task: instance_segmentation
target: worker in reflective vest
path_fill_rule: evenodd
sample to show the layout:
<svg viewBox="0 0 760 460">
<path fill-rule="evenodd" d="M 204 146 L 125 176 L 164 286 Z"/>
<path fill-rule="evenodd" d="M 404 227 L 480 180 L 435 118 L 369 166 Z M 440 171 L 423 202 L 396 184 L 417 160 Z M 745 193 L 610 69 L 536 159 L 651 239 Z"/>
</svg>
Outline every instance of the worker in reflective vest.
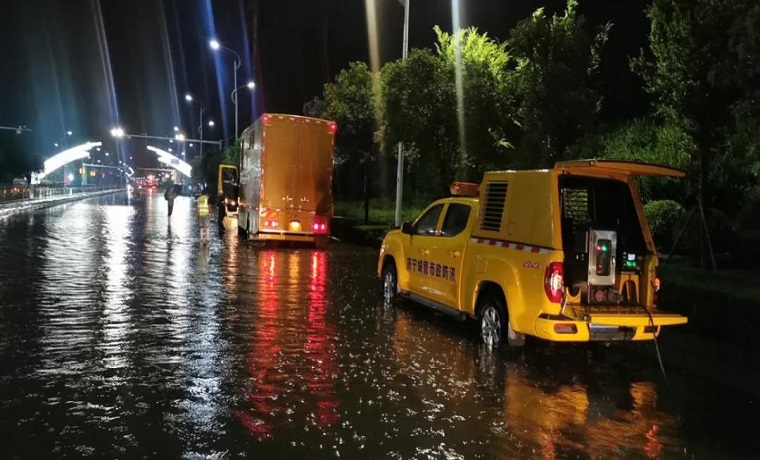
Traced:
<svg viewBox="0 0 760 460">
<path fill-rule="evenodd" d="M 209 226 L 209 214 L 210 209 L 209 204 L 208 190 L 206 187 L 197 198 L 197 214 L 199 221 L 200 240 L 202 244 L 210 240 Z"/>
</svg>

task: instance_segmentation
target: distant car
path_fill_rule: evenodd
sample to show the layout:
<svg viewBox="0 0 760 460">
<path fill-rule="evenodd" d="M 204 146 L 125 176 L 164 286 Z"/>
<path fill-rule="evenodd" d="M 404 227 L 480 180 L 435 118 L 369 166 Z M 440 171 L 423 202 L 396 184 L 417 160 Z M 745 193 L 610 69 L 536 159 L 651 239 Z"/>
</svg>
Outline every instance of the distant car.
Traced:
<svg viewBox="0 0 760 460">
<path fill-rule="evenodd" d="M 13 181 L 13 185 L 20 185 L 25 186 L 27 185 L 27 181 L 26 178 L 14 178 Z"/>
</svg>

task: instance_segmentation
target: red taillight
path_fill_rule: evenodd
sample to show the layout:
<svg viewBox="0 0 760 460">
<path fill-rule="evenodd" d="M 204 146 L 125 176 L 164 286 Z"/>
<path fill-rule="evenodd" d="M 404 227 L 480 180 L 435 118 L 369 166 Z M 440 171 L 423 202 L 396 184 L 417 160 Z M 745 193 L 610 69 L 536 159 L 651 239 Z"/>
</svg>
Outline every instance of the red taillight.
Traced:
<svg viewBox="0 0 760 460">
<path fill-rule="evenodd" d="M 328 228 L 327 221 L 324 217 L 320 216 L 315 216 L 314 221 L 313 219 L 312 229 L 315 234 L 328 234 Z"/>
<path fill-rule="evenodd" d="M 337 129 L 337 125 L 335 122 L 331 122 L 329 125 L 329 132 L 333 134 L 336 133 Z"/>
<path fill-rule="evenodd" d="M 544 278 L 544 286 L 546 295 L 550 302 L 555 303 L 560 303 L 562 299 L 562 295 L 564 287 L 563 283 L 564 271 L 563 264 L 560 262 L 552 262 L 546 267 Z"/>
<path fill-rule="evenodd" d="M 577 328 L 575 324 L 571 323 L 558 323 L 554 325 L 554 332 L 558 334 L 577 334 Z"/>
</svg>

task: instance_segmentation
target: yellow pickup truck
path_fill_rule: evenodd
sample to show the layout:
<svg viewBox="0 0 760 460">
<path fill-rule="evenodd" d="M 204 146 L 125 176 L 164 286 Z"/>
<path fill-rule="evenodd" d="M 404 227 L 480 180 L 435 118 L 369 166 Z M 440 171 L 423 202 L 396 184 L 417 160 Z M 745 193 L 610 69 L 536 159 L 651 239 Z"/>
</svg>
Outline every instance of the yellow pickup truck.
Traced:
<svg viewBox="0 0 760 460">
<path fill-rule="evenodd" d="M 461 319 L 477 318 L 482 342 L 494 347 L 523 345 L 526 334 L 550 341 L 584 342 L 591 341 L 653 340 L 660 332 L 662 327 L 687 323 L 687 317 L 657 310 L 657 295 L 660 285 L 657 275 L 658 258 L 634 179 L 637 175 L 683 177 L 684 171 L 646 163 L 599 160 L 576 160 L 557 163 L 552 169 L 540 170 L 486 172 L 481 185 L 457 182 L 452 185 L 452 197 L 435 201 L 426 208 L 417 219 L 387 233 L 381 245 L 377 267 L 385 299 L 406 298 Z"/>
</svg>

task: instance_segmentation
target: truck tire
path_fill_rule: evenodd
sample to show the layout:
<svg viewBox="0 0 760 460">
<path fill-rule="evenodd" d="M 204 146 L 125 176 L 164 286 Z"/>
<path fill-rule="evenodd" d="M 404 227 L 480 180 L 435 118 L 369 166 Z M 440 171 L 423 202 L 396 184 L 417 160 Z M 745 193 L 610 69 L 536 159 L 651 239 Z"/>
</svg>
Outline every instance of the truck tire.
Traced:
<svg viewBox="0 0 760 460">
<path fill-rule="evenodd" d="M 398 291 L 397 284 L 397 273 L 395 265 L 393 261 L 389 261 L 384 264 L 382 272 L 381 284 L 383 299 L 386 301 L 392 301 L 396 299 Z"/>
<path fill-rule="evenodd" d="M 507 327 L 508 322 L 507 311 L 502 300 L 492 294 L 486 294 L 479 303 L 478 314 L 478 320 L 480 337 L 483 344 L 495 349 L 500 348 L 506 341 L 508 328 Z"/>
</svg>

